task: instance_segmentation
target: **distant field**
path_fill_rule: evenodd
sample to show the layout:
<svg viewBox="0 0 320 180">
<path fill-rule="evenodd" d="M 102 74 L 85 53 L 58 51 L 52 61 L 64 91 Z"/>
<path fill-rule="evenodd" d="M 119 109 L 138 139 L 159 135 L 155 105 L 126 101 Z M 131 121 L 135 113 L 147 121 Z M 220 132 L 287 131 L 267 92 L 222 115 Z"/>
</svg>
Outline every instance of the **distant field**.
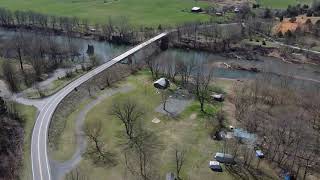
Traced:
<svg viewBox="0 0 320 180">
<path fill-rule="evenodd" d="M 0 7 L 5 7 L 12 10 L 30 10 L 47 14 L 62 16 L 76 16 L 82 18 L 86 18 L 94 22 L 101 23 L 105 22 L 110 16 L 125 16 L 129 18 L 131 22 L 137 25 L 151 25 L 156 26 L 159 24 L 166 24 L 173 25 L 184 22 L 201 20 L 202 21 L 210 20 L 210 16 L 203 14 L 194 14 L 189 12 L 191 8 L 196 5 L 204 8 L 210 5 L 206 2 L 196 2 L 193 0 L 1 0 Z M 185 9 L 187 12 L 183 12 Z"/>
<path fill-rule="evenodd" d="M 301 4 L 311 4 L 313 0 L 257 0 L 257 2 L 261 4 L 263 7 L 280 8 L 287 8 L 289 4 L 290 5 Z"/>
</svg>

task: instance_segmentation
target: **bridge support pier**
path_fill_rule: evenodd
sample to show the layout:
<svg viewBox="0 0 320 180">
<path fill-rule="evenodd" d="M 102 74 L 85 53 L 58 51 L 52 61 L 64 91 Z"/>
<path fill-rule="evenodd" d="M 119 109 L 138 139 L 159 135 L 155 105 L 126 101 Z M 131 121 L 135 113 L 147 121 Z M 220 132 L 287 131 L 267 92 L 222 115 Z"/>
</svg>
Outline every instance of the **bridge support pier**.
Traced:
<svg viewBox="0 0 320 180">
<path fill-rule="evenodd" d="M 132 56 L 128 56 L 128 63 L 130 66 L 133 62 L 133 60 Z"/>
<path fill-rule="evenodd" d="M 169 38 L 170 37 L 166 36 L 162 38 L 160 42 L 160 49 L 163 51 L 168 49 L 169 47 Z"/>
</svg>

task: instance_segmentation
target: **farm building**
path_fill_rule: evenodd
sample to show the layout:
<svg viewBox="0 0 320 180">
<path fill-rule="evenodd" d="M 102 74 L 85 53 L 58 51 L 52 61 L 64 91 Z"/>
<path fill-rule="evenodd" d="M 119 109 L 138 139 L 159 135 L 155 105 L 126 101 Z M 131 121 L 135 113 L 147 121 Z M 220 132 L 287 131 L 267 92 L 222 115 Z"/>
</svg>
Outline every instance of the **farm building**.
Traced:
<svg viewBox="0 0 320 180">
<path fill-rule="evenodd" d="M 201 12 L 202 12 L 202 9 L 199 7 L 193 7 L 191 10 L 191 12 L 198 12 L 196 13 Z"/>
</svg>

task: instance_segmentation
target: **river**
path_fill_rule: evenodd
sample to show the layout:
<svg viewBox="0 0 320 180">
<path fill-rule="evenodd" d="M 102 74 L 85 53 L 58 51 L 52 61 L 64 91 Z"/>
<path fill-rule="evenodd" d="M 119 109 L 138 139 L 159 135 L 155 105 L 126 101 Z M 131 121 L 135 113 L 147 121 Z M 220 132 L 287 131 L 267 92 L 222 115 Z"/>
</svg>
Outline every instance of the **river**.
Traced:
<svg viewBox="0 0 320 180">
<path fill-rule="evenodd" d="M 225 63 L 230 64 L 237 64 L 244 67 L 254 67 L 259 69 L 263 72 L 270 74 L 276 79 L 281 76 L 290 77 L 296 77 L 290 80 L 294 85 L 305 86 L 319 86 L 320 78 L 320 65 L 302 64 L 292 64 L 284 62 L 279 59 L 268 57 L 260 57 L 256 60 L 241 60 L 228 58 L 215 54 L 199 51 L 174 49 L 170 49 L 163 52 L 156 58 L 168 60 L 173 62 L 177 60 L 177 59 L 201 61 L 209 64 L 215 67 L 213 71 L 214 76 L 219 78 L 242 79 L 248 79 L 256 78 L 260 73 L 249 72 L 249 71 L 227 69 L 222 67 L 221 64 Z M 80 53 L 86 55 L 87 47 L 89 44 L 94 46 L 95 55 L 99 56 L 105 62 L 120 54 L 130 48 L 130 46 L 125 46 L 117 45 L 103 41 L 98 41 L 90 39 L 71 38 L 72 41 L 78 45 L 80 49 Z M 7 38 L 14 35 L 17 32 L 3 29 L 0 29 L 0 39 Z M 55 41 L 62 43 L 68 43 L 68 38 L 64 36 L 55 36 Z M 28 33 L 35 33 L 33 32 L 25 32 Z M 216 65 L 220 64 L 220 66 Z"/>
<path fill-rule="evenodd" d="M 65 36 L 61 36 L 57 35 L 58 36 L 54 36 L 54 40 L 59 43 L 68 43 L 69 41 L 70 40 L 79 47 L 79 53 L 86 56 L 87 55 L 86 50 L 87 52 L 88 45 L 93 45 L 95 54 L 97 56 L 105 61 L 106 61 L 117 55 L 118 55 L 130 48 L 130 46 L 126 46 L 118 45 L 110 43 L 103 41 L 99 41 L 90 39 L 74 38 L 70 38 L 70 39 Z M 15 35 L 18 32 L 0 28 L 0 40 L 3 39 L 9 38 Z M 29 35 L 36 32 L 25 31 L 24 34 Z M 41 36 L 43 35 L 39 33 L 40 37 Z"/>
<path fill-rule="evenodd" d="M 257 73 L 248 71 L 240 70 L 228 69 L 224 67 L 223 63 L 240 65 L 240 66 L 249 68 L 252 67 L 256 68 L 269 75 L 276 81 L 280 77 L 287 77 L 292 85 L 302 87 L 309 86 L 320 87 L 320 65 L 304 64 L 295 64 L 287 63 L 279 59 L 271 57 L 263 57 L 261 56 L 257 57 L 257 60 L 248 60 L 227 58 L 220 55 L 205 52 L 189 50 L 170 49 L 160 54 L 157 58 L 161 59 L 165 59 L 169 61 L 175 61 L 179 59 L 188 61 L 192 60 L 207 63 L 208 65 L 213 67 L 213 73 L 214 77 L 220 78 L 239 79 L 253 79 L 257 77 L 263 73 Z M 288 78 L 293 77 L 295 78 Z"/>
</svg>

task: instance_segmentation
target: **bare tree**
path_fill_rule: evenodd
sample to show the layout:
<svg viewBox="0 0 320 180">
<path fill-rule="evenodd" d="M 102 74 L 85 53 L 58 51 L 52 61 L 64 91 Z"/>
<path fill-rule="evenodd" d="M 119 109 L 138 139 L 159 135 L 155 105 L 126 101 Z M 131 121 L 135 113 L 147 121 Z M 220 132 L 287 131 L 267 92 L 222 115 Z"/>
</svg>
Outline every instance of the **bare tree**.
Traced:
<svg viewBox="0 0 320 180">
<path fill-rule="evenodd" d="M 204 104 L 207 99 L 208 99 L 210 90 L 210 83 L 212 79 L 212 70 L 204 68 L 205 67 L 204 64 L 198 65 L 195 79 L 195 93 L 198 100 L 200 104 L 201 111 L 204 112 Z"/>
<path fill-rule="evenodd" d="M 175 152 L 175 159 L 176 171 L 177 179 L 181 180 L 179 179 L 181 179 L 180 174 L 181 171 L 183 166 L 185 163 L 186 159 L 185 154 L 186 154 L 186 150 L 184 149 L 181 150 L 176 147 L 174 150 Z"/>
<path fill-rule="evenodd" d="M 122 43 L 129 43 L 132 38 L 132 27 L 130 23 L 128 18 L 124 16 L 121 16 L 116 18 L 115 22 L 117 22 L 116 27 L 117 31 L 119 35 L 120 41 L 122 41 Z"/>
<path fill-rule="evenodd" d="M 3 62 L 2 67 L 3 75 L 5 80 L 8 84 L 11 91 L 16 92 L 19 90 L 18 80 L 16 74 L 15 70 L 12 64 L 7 60 Z"/>
<path fill-rule="evenodd" d="M 163 106 L 163 110 L 166 111 L 168 111 L 166 109 L 166 105 L 168 101 L 170 93 L 168 89 L 164 89 L 166 90 L 159 90 L 161 91 L 161 95 Z"/>
<path fill-rule="evenodd" d="M 151 55 L 150 57 L 145 58 L 145 61 L 148 67 L 151 72 L 153 78 L 157 78 L 159 77 L 160 69 L 161 69 L 160 62 L 158 59 L 154 59 L 155 56 Z"/>
<path fill-rule="evenodd" d="M 90 57 L 90 64 L 92 68 L 97 66 L 101 63 L 101 59 L 97 56 L 94 55 Z"/>
<path fill-rule="evenodd" d="M 135 137 L 130 140 L 126 145 L 124 150 L 126 158 L 126 165 L 127 167 L 133 175 L 138 175 L 141 179 L 145 180 L 158 179 L 158 175 L 156 167 L 157 164 L 155 163 L 157 158 L 154 154 L 161 149 L 162 145 L 159 140 L 155 133 L 145 128 L 141 122 L 139 125 L 135 127 L 136 134 Z"/>
<path fill-rule="evenodd" d="M 25 46 L 25 42 L 24 35 L 20 32 L 18 32 L 12 39 L 12 44 L 11 44 L 13 49 L 14 49 L 17 55 L 17 57 L 20 63 L 20 68 L 23 73 L 24 71 L 23 65 L 23 61 L 22 59 L 23 55 L 24 51 L 23 53 Z"/>
<path fill-rule="evenodd" d="M 118 118 L 124 125 L 126 134 L 129 139 L 133 139 L 136 135 L 134 129 L 137 124 L 139 119 L 144 115 L 144 112 L 143 111 L 135 101 L 131 99 L 124 99 L 119 101 L 118 101 L 113 104 L 111 109 L 110 114 Z"/>
<path fill-rule="evenodd" d="M 95 121 L 86 123 L 84 129 L 84 133 L 89 140 L 90 144 L 85 154 L 85 157 L 89 157 L 93 162 L 95 164 L 99 166 L 104 166 L 109 165 L 113 166 L 117 164 L 116 163 L 115 154 L 105 149 L 105 145 L 102 138 L 103 134 L 103 128 L 101 120 L 97 120 Z"/>
<path fill-rule="evenodd" d="M 196 65 L 195 63 L 195 59 L 193 58 L 191 59 L 186 60 L 180 59 L 178 59 L 176 67 L 179 75 L 181 76 L 182 85 L 185 86 L 189 83 L 189 81 L 191 74 L 195 69 Z"/>
<path fill-rule="evenodd" d="M 117 72 L 118 71 L 114 71 L 111 69 L 109 70 L 107 70 L 104 76 L 105 84 L 105 86 L 110 87 L 112 83 L 114 80 L 119 78 Z"/>
</svg>

